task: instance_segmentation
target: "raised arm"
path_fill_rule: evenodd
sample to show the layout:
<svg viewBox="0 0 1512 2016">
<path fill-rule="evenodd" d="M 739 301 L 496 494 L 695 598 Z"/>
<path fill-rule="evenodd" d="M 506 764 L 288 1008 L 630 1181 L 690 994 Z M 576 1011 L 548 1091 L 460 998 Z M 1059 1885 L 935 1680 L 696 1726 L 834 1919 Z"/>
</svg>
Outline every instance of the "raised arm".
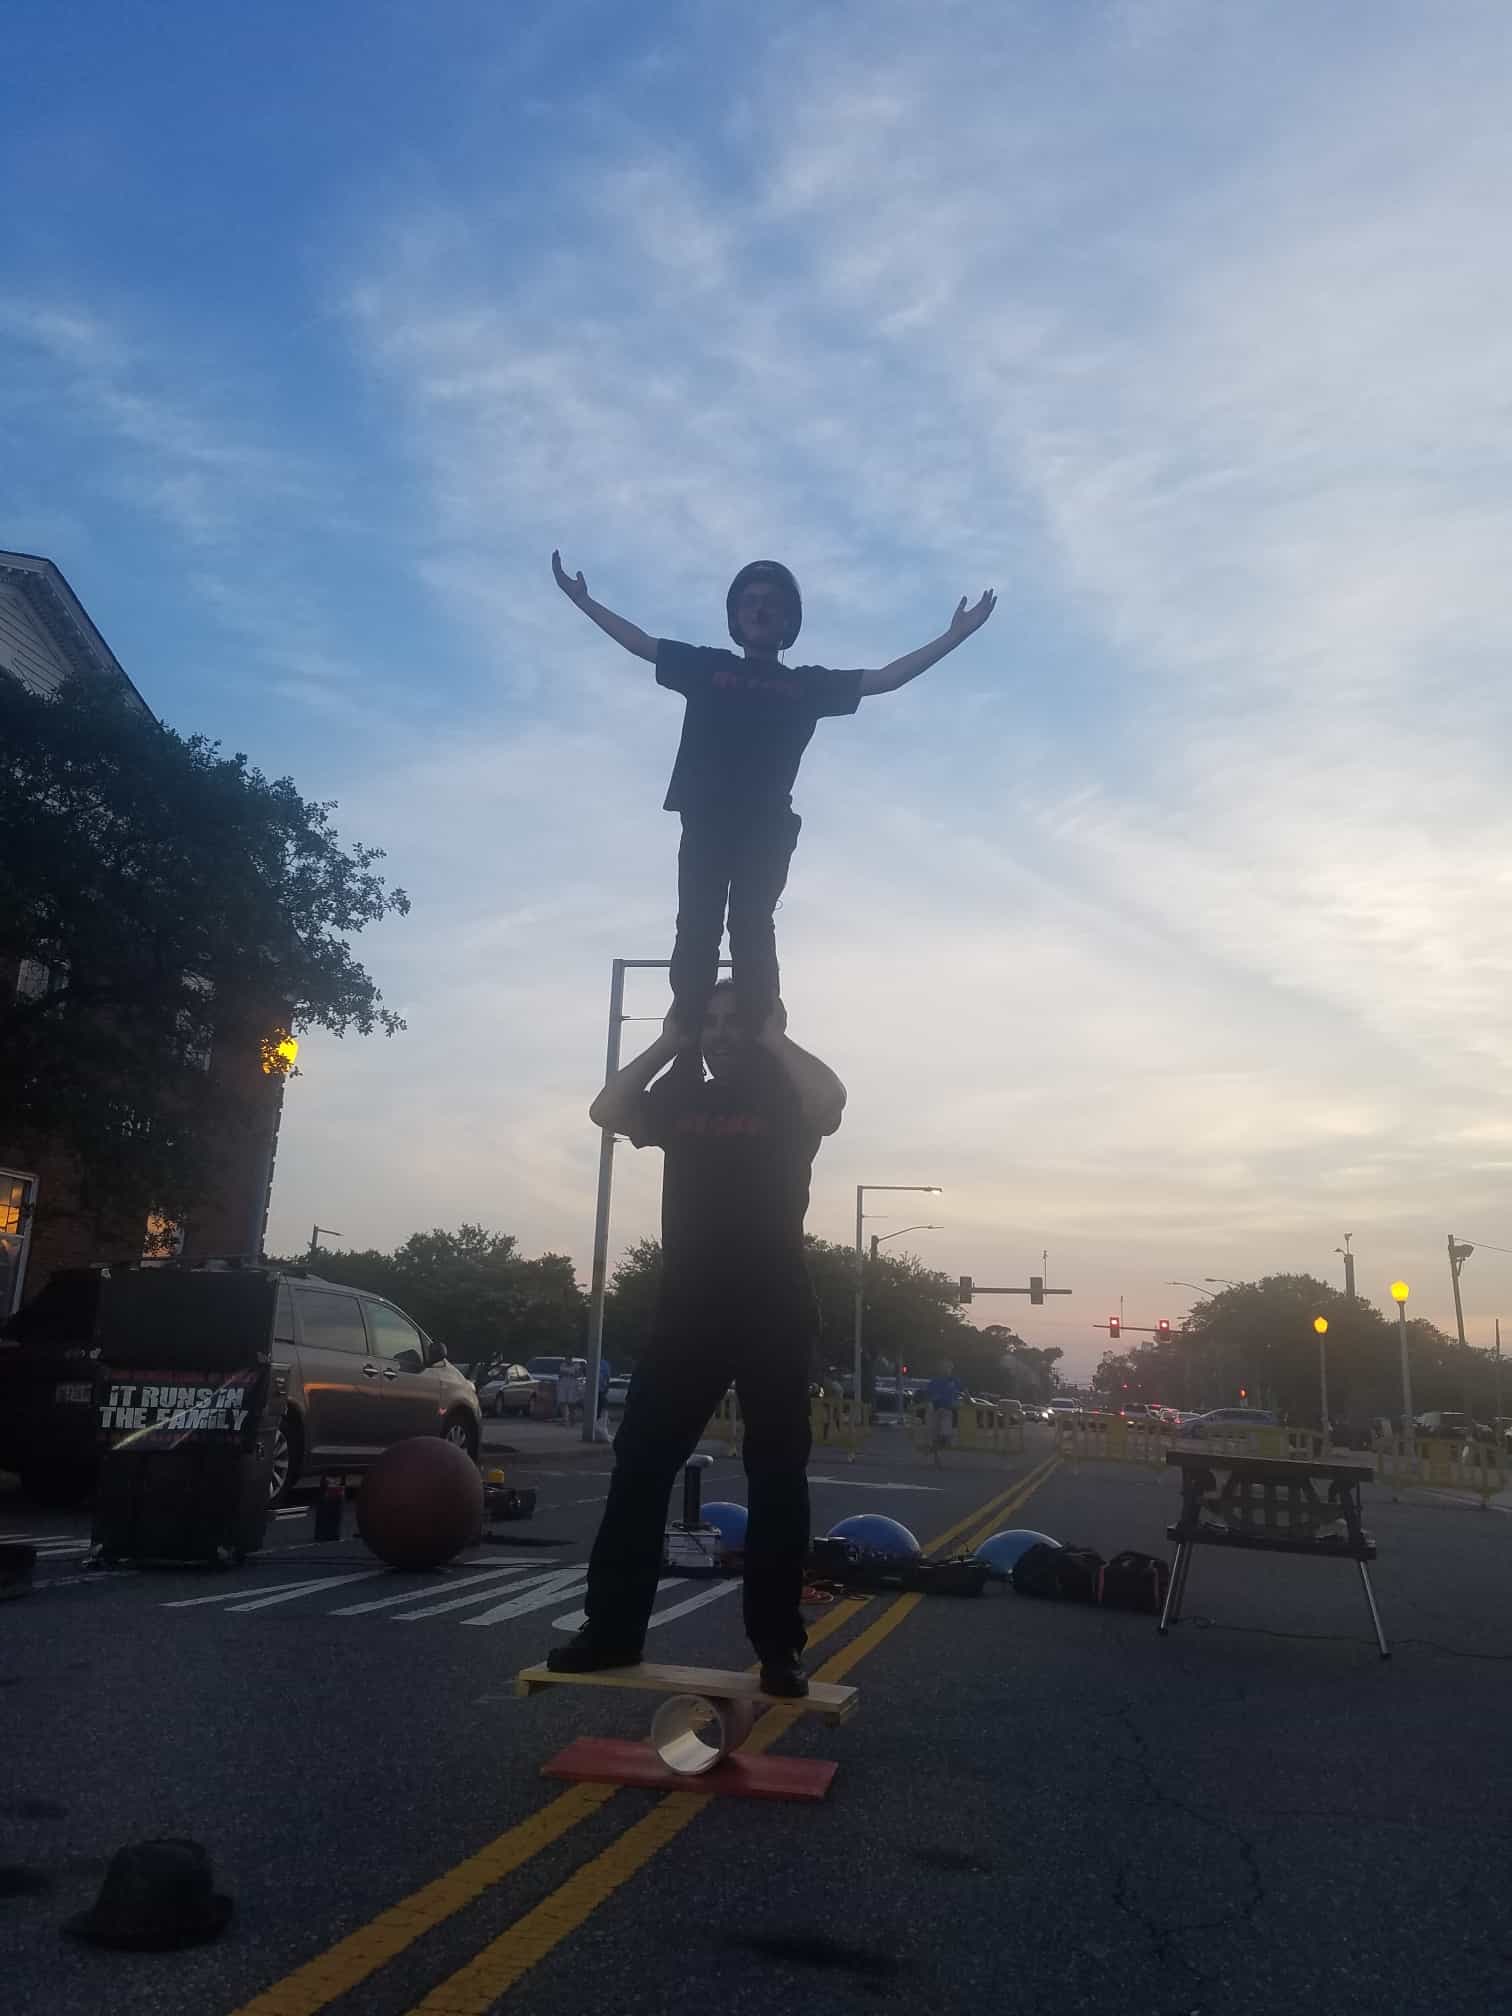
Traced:
<svg viewBox="0 0 1512 2016">
<path fill-rule="evenodd" d="M 877 671 L 863 673 L 861 688 L 862 697 L 894 691 L 906 684 L 944 657 L 984 624 L 995 606 L 995 591 L 987 590 L 973 607 L 968 610 L 965 596 L 961 598 L 947 631 L 921 648 L 889 663 Z"/>
<path fill-rule="evenodd" d="M 757 1041 L 776 1059 L 785 1077 L 797 1093 L 804 1119 L 822 1135 L 831 1135 L 839 1128 L 847 1096 L 846 1088 L 835 1072 L 815 1056 L 793 1043 L 786 1033 L 786 1010 L 779 1001 Z"/>
<path fill-rule="evenodd" d="M 657 642 L 638 627 L 592 599 L 588 593 L 582 571 L 569 577 L 562 566 L 559 551 L 554 550 L 552 556 L 553 573 L 557 584 L 564 594 L 607 634 L 633 654 L 654 664 L 657 653 Z"/>
<path fill-rule="evenodd" d="M 627 1132 L 641 1096 L 649 1084 L 677 1055 L 685 1040 L 673 1014 L 668 1014 L 662 1032 L 648 1048 L 609 1079 L 591 1105 L 589 1117 L 594 1124 L 617 1133 Z"/>
</svg>

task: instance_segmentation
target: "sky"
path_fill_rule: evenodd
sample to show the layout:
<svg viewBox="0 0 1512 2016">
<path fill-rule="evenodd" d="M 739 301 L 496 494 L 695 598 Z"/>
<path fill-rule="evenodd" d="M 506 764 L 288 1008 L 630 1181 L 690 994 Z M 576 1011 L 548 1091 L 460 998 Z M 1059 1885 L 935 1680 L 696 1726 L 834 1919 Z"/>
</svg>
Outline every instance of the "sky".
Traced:
<svg viewBox="0 0 1512 2016">
<path fill-rule="evenodd" d="M 794 795 L 804 828 L 777 926 L 792 1034 L 846 1080 L 848 1115 L 816 1163 L 810 1231 L 851 1239 L 856 1184 L 940 1184 L 941 1197 L 870 1196 L 867 1227 L 942 1270 L 1010 1287 L 1041 1271 L 1070 1297 L 972 1304 L 1090 1370 L 1121 1297 L 1128 1326 L 1180 1319 L 1212 1279 L 1305 1270 L 1340 1284 L 1346 1231 L 1369 1299 L 1406 1277 L 1413 1311 L 1452 1324 L 1446 1234 L 1476 1242 L 1463 1282 L 1472 1343 L 1512 1301 L 1512 1126 L 1512 808 L 1508 802 L 1512 332 L 1512 39 L 1501 3 L 1316 8 L 1305 0 L 899 0 L 393 5 L 13 3 L 0 96 L 0 545 L 55 559 L 155 711 L 337 804 L 341 837 L 379 846 L 414 907 L 356 942 L 405 1034 L 306 1040 L 286 1104 L 268 1243 L 301 1249 L 315 1221 L 364 1248 L 469 1219 L 589 1267 L 610 961 L 669 954 L 678 822 L 660 809 L 682 706 L 555 590 L 553 546 L 597 597 L 654 635 L 724 643 L 724 587 L 748 558 L 782 558 L 803 584 L 802 661 L 878 665 L 940 634 L 962 594 L 998 593 L 990 624 L 911 686 L 818 729 Z M 659 1156 L 618 1154 L 611 1252 L 657 1228 Z M 658 973 L 633 974 L 627 1012 L 659 1019 L 667 991 Z"/>
</svg>

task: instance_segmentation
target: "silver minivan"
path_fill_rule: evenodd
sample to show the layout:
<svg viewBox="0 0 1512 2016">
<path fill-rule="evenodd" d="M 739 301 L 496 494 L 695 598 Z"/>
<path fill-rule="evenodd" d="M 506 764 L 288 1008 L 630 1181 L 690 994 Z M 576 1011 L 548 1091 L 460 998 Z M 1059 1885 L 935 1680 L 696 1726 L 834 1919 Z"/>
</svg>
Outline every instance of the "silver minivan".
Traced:
<svg viewBox="0 0 1512 2016">
<path fill-rule="evenodd" d="M 476 1458 L 481 1440 L 481 1411 L 474 1386 L 447 1358 L 445 1347 L 431 1339 L 395 1305 L 371 1293 L 306 1275 L 284 1275 L 279 1279 L 274 1328 L 273 1377 L 284 1404 L 274 1443 L 271 1495 L 275 1503 L 289 1495 L 300 1478 L 323 1469 L 362 1470 L 392 1442 L 425 1435 L 442 1435 Z"/>
</svg>

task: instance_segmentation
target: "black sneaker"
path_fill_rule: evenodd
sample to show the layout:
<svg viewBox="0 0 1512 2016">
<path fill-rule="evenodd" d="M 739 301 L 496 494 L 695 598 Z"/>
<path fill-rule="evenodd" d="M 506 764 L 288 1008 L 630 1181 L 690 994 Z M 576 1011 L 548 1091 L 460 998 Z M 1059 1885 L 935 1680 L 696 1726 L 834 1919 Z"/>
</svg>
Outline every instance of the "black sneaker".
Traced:
<svg viewBox="0 0 1512 2016">
<path fill-rule="evenodd" d="M 596 1636 L 591 1625 L 584 1625 L 570 1641 L 550 1651 L 545 1662 L 548 1670 L 560 1672 L 587 1672 L 635 1666 L 643 1661 L 643 1647 L 613 1646 Z"/>
<path fill-rule="evenodd" d="M 809 1692 L 809 1682 L 798 1654 L 784 1653 L 762 1659 L 760 1673 L 760 1688 L 765 1695 L 781 1699 L 805 1698 Z"/>
</svg>

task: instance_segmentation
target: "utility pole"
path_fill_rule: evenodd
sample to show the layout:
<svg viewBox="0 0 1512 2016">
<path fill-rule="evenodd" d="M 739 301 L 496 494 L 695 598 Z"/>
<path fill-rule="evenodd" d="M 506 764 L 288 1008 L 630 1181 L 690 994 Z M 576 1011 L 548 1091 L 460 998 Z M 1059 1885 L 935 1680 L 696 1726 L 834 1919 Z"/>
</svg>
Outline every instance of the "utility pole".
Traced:
<svg viewBox="0 0 1512 2016">
<path fill-rule="evenodd" d="M 1502 1418 L 1502 1359 L 1499 1315 L 1495 1320 L 1494 1374 L 1494 1420 L 1497 1425 L 1498 1434 L 1502 1432 L 1500 1425 Z"/>
<path fill-rule="evenodd" d="M 1351 1232 L 1344 1235 L 1344 1247 L 1334 1249 L 1344 1258 L 1345 1292 L 1350 1301 L 1356 1299 L 1355 1278 L 1355 1258 L 1350 1250 Z"/>
<path fill-rule="evenodd" d="M 1465 1331 L 1460 1288 L 1460 1273 L 1464 1262 L 1475 1250 L 1472 1244 L 1465 1242 L 1457 1242 L 1452 1232 L 1448 1234 L 1447 1245 L 1451 1273 L 1458 1340 L 1462 1350 L 1468 1349 Z"/>
</svg>

